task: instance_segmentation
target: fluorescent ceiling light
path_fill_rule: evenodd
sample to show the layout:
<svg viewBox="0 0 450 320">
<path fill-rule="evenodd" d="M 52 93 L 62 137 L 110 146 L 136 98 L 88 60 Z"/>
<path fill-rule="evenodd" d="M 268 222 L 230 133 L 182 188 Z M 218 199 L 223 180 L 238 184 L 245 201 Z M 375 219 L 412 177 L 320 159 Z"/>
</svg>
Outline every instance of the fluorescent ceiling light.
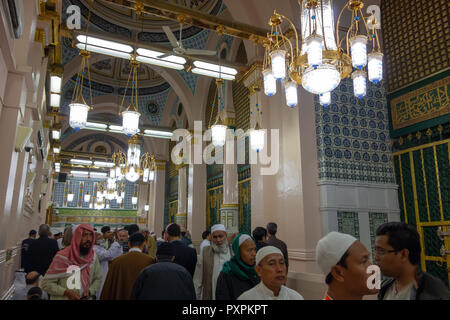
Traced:
<svg viewBox="0 0 450 320">
<path fill-rule="evenodd" d="M 92 177 L 104 177 L 106 178 L 108 174 L 103 172 L 91 172 L 90 175 Z"/>
<path fill-rule="evenodd" d="M 100 167 L 107 167 L 109 168 L 114 167 L 115 164 L 111 162 L 94 161 L 94 165 Z"/>
<path fill-rule="evenodd" d="M 168 68 L 179 70 L 183 70 L 184 69 L 184 65 L 182 64 L 174 63 L 166 61 L 160 59 L 150 58 L 142 56 L 137 56 L 136 60 L 140 62 L 150 64 Z"/>
<path fill-rule="evenodd" d="M 87 37 L 87 42 L 86 40 L 86 36 L 84 35 L 78 35 L 77 38 L 78 41 L 83 44 L 87 43 L 87 45 L 91 45 L 93 46 L 106 48 L 114 50 L 128 53 L 132 53 L 134 48 L 129 45 L 119 43 L 112 41 L 105 40 L 97 38 L 90 36 Z"/>
<path fill-rule="evenodd" d="M 164 131 L 152 130 L 146 129 L 145 131 L 144 129 L 144 134 L 148 136 L 159 137 L 165 137 L 170 138 L 174 135 L 173 134 L 172 132 Z"/>
<path fill-rule="evenodd" d="M 93 46 L 91 45 L 86 45 L 82 43 L 81 43 L 76 44 L 76 45 L 78 49 L 82 50 L 84 49 L 91 52 L 107 55 L 120 58 L 127 59 L 129 60 L 132 56 L 128 53 L 117 51 L 105 48 Z"/>
<path fill-rule="evenodd" d="M 86 122 L 86 127 L 92 128 L 105 129 L 107 128 L 107 125 L 106 124 L 90 122 Z"/>
<path fill-rule="evenodd" d="M 77 171 L 71 170 L 70 172 L 72 175 L 85 176 L 87 177 L 89 174 L 87 171 Z"/>
<path fill-rule="evenodd" d="M 92 161 L 90 160 L 75 159 L 71 159 L 70 162 L 74 164 L 87 165 L 91 165 L 92 163 Z"/>
<path fill-rule="evenodd" d="M 50 106 L 53 107 L 59 107 L 60 105 L 60 100 L 61 96 L 59 94 L 55 93 L 51 93 L 50 98 Z"/>
<path fill-rule="evenodd" d="M 62 78 L 58 76 L 51 76 L 50 79 L 50 88 L 51 92 L 56 93 L 61 93 L 61 90 Z"/>
<path fill-rule="evenodd" d="M 123 131 L 123 127 L 122 126 L 110 125 L 109 124 L 109 129 L 112 130 L 121 131 L 121 132 Z"/>
<path fill-rule="evenodd" d="M 194 66 L 199 68 L 208 70 L 227 74 L 231 75 L 235 75 L 239 72 L 236 69 L 219 65 L 208 63 L 201 61 L 194 61 Z"/>
<path fill-rule="evenodd" d="M 184 64 L 186 63 L 186 59 L 182 57 L 174 55 L 172 55 L 162 58 L 158 58 L 164 54 L 164 53 L 146 49 L 140 48 L 137 51 L 138 55 L 150 58 L 155 58 L 161 61 L 166 61 L 175 63 L 180 64 Z"/>
<path fill-rule="evenodd" d="M 234 80 L 236 76 L 232 75 L 226 74 L 208 70 L 199 68 L 193 68 L 191 71 L 192 73 L 201 75 L 208 76 L 216 78 L 220 78 L 226 80 Z"/>
</svg>

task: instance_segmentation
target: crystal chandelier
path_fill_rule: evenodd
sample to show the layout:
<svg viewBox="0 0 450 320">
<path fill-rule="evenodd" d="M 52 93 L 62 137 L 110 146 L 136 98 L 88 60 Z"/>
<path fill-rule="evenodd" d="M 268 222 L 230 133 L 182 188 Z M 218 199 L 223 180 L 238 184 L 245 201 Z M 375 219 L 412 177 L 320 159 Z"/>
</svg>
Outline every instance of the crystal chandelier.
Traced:
<svg viewBox="0 0 450 320">
<path fill-rule="evenodd" d="M 117 152 L 112 155 L 112 160 L 115 164 L 113 168 L 111 168 L 109 177 L 112 179 L 122 180 L 124 176 L 125 179 L 131 182 L 136 182 L 143 175 L 143 182 L 153 181 L 155 174 L 156 166 L 156 162 L 153 156 L 148 153 L 144 153 L 141 157 L 141 143 L 142 141 L 138 135 L 134 135 L 129 139 L 127 155 L 120 151 Z"/>
<path fill-rule="evenodd" d="M 342 79 L 349 76 L 353 79 L 354 95 L 361 99 L 366 93 L 366 79 L 376 84 L 382 80 L 383 56 L 380 49 L 379 39 L 376 28 L 379 23 L 374 17 L 364 17 L 362 10 L 364 3 L 359 0 L 348 0 L 338 16 L 336 30 L 334 26 L 332 4 L 331 0 L 298 0 L 301 7 L 301 39 L 299 39 L 295 26 L 287 17 L 275 11 L 269 21 L 271 32 L 268 36 L 264 45 L 266 49 L 263 65 L 263 71 L 264 93 L 270 97 L 276 93 L 276 80 L 281 81 L 284 85 L 287 106 L 294 107 L 297 103 L 297 84 L 301 84 L 306 91 L 319 95 L 321 105 L 326 106 L 330 104 L 331 100 L 330 92 L 336 88 Z M 345 37 L 346 45 L 346 51 L 341 45 L 339 34 L 339 27 L 345 8 L 352 12 L 352 20 Z M 293 40 L 284 35 L 281 26 L 284 21 L 289 24 L 294 35 Z M 371 38 L 372 52 L 368 54 L 368 43 Z M 365 30 L 365 35 L 360 31 Z"/>
</svg>

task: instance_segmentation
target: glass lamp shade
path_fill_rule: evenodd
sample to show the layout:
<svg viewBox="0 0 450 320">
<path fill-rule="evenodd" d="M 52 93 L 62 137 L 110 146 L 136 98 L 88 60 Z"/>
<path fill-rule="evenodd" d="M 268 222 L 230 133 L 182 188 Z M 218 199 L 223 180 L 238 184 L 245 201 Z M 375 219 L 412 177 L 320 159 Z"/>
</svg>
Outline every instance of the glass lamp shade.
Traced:
<svg viewBox="0 0 450 320">
<path fill-rule="evenodd" d="M 155 171 L 153 170 L 152 169 L 149 173 L 149 181 L 153 181 L 155 176 Z"/>
<path fill-rule="evenodd" d="M 92 196 L 88 193 L 87 192 L 84 196 L 84 202 L 89 202 L 91 197 Z"/>
<path fill-rule="evenodd" d="M 118 180 L 122 180 L 123 176 L 122 171 L 120 166 L 117 166 L 115 169 L 116 173 L 115 171 L 116 179 Z"/>
<path fill-rule="evenodd" d="M 270 97 L 276 94 L 276 81 L 275 77 L 274 77 L 271 69 L 270 68 L 263 70 L 264 84 L 264 93 L 268 96 Z"/>
<path fill-rule="evenodd" d="M 61 98 L 60 94 L 52 93 L 50 95 L 50 106 L 53 107 L 58 108 L 60 106 L 60 102 Z"/>
<path fill-rule="evenodd" d="M 50 77 L 50 88 L 51 92 L 56 93 L 61 93 L 61 89 L 62 79 L 60 76 L 58 76 L 55 75 Z"/>
<path fill-rule="evenodd" d="M 135 205 L 137 204 L 138 200 L 137 196 L 133 196 L 132 199 L 132 204 Z"/>
<path fill-rule="evenodd" d="M 366 73 L 363 71 L 354 71 L 352 74 L 354 93 L 354 95 L 360 99 L 366 95 L 367 86 L 366 85 Z"/>
<path fill-rule="evenodd" d="M 72 202 L 74 198 L 74 194 L 73 193 L 69 193 L 67 196 L 67 200 L 68 202 Z"/>
<path fill-rule="evenodd" d="M 383 53 L 373 52 L 368 55 L 368 80 L 376 84 L 380 82 L 383 78 Z"/>
<path fill-rule="evenodd" d="M 367 65 L 367 37 L 363 35 L 359 35 L 354 37 L 350 38 L 352 64 L 352 66 L 357 69 L 360 70 Z"/>
<path fill-rule="evenodd" d="M 147 211 L 149 211 L 149 205 L 148 204 L 144 206 L 144 210 Z"/>
<path fill-rule="evenodd" d="M 265 131 L 260 129 L 256 130 L 257 129 L 252 129 L 250 133 L 250 147 L 257 152 L 258 152 L 264 148 L 265 142 Z"/>
<path fill-rule="evenodd" d="M 322 59 L 323 41 L 323 37 L 319 35 L 313 34 L 306 39 L 308 64 L 312 67 L 316 67 L 322 64 Z"/>
<path fill-rule="evenodd" d="M 320 94 L 330 92 L 336 88 L 340 84 L 341 77 L 339 72 L 334 65 L 328 64 L 322 64 L 315 69 L 312 67 L 307 68 L 302 78 L 302 85 L 305 90 L 311 93 L 316 94 Z"/>
<path fill-rule="evenodd" d="M 139 174 L 135 168 L 136 167 L 132 166 L 130 167 L 129 167 L 125 176 L 126 179 L 131 182 L 135 182 L 139 179 L 140 175 Z"/>
<path fill-rule="evenodd" d="M 71 103 L 70 105 L 69 103 L 70 110 L 70 114 L 69 123 L 71 127 L 75 129 L 75 130 L 84 128 L 86 125 L 88 115 L 89 107 L 89 106 L 83 103 Z"/>
<path fill-rule="evenodd" d="M 226 138 L 226 133 L 227 127 L 224 125 L 214 125 L 211 127 L 212 133 L 212 142 L 215 147 L 221 147 L 225 144 Z"/>
<path fill-rule="evenodd" d="M 135 111 L 126 111 L 122 112 L 123 121 L 122 125 L 123 129 L 123 132 L 128 135 L 132 135 L 136 134 L 139 130 L 139 123 L 140 113 L 139 113 Z"/>
<path fill-rule="evenodd" d="M 327 93 L 320 94 L 319 97 L 320 104 L 325 107 L 327 107 L 331 102 L 331 93 L 329 92 L 325 92 Z"/>
<path fill-rule="evenodd" d="M 272 70 L 273 76 L 277 79 L 284 79 L 286 75 L 286 51 L 284 50 L 275 50 L 270 53 Z"/>
<path fill-rule="evenodd" d="M 59 129 L 53 129 L 52 132 L 52 139 L 54 140 L 58 140 L 60 139 L 60 135 L 61 133 Z"/>
<path fill-rule="evenodd" d="M 144 168 L 143 175 L 143 182 L 148 182 L 150 169 L 148 168 Z"/>
<path fill-rule="evenodd" d="M 297 85 L 298 84 L 294 81 L 289 81 L 285 83 L 285 87 L 286 101 L 287 105 L 292 108 L 296 106 L 298 102 Z"/>
<path fill-rule="evenodd" d="M 140 145 L 133 143 L 129 143 L 127 154 L 127 166 L 134 166 L 138 167 L 139 165 L 141 152 L 140 147 Z"/>
</svg>

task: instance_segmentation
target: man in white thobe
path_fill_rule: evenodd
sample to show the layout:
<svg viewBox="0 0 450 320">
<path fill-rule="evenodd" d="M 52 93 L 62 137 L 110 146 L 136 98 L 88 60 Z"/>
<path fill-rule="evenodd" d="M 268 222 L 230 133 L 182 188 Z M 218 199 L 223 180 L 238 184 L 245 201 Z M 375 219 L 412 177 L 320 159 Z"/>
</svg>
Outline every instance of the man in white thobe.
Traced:
<svg viewBox="0 0 450 320">
<path fill-rule="evenodd" d="M 271 246 L 265 246 L 258 250 L 256 257 L 256 261 L 255 270 L 261 279 L 261 282 L 256 286 L 240 295 L 237 300 L 304 300 L 302 296 L 297 292 L 285 286 L 287 270 L 283 254 L 278 248 Z"/>
<path fill-rule="evenodd" d="M 194 285 L 196 290 L 197 300 L 215 300 L 215 296 L 217 280 L 220 273 L 225 262 L 231 259 L 232 251 L 228 243 L 226 230 L 224 224 L 217 224 L 211 227 L 211 231 L 212 241 L 211 246 L 204 247 L 200 256 L 197 262 L 196 269 L 194 275 Z"/>
<path fill-rule="evenodd" d="M 103 287 L 108 271 L 108 266 L 110 261 L 123 254 L 123 250 L 121 245 L 116 241 L 115 241 L 110 245 L 109 249 L 105 249 L 101 243 L 102 236 L 99 232 L 96 235 L 96 243 L 94 247 L 94 251 L 97 256 L 98 260 L 99 260 L 102 273 L 102 280 L 96 296 L 99 298 L 102 291 Z"/>
</svg>

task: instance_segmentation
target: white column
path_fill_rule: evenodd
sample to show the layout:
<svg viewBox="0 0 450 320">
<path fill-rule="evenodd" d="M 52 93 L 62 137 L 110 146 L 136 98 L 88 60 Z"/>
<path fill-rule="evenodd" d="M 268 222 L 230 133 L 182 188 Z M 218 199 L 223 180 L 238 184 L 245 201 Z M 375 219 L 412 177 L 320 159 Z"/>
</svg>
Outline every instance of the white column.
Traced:
<svg viewBox="0 0 450 320">
<path fill-rule="evenodd" d="M 192 237 L 192 242 L 197 249 L 202 241 L 201 235 L 206 229 L 206 218 L 205 214 L 206 210 L 206 164 L 191 165 L 189 166 L 188 181 L 188 193 L 187 228 L 190 232 Z"/>
<path fill-rule="evenodd" d="M 187 180 L 186 171 L 188 167 L 183 164 L 178 170 L 178 209 L 175 220 L 178 225 L 182 228 L 187 228 L 187 191 L 186 193 L 187 187 Z"/>
<path fill-rule="evenodd" d="M 234 143 L 231 145 L 225 145 L 225 153 L 223 169 L 223 202 L 220 211 L 221 223 L 225 225 L 228 233 L 237 233 L 239 230 L 239 198 L 237 166 L 235 152 L 236 148 L 235 144 L 237 139 L 231 138 Z M 233 164 L 227 163 L 230 159 L 234 159 Z"/>
<path fill-rule="evenodd" d="M 16 213 L 11 212 L 14 194 L 14 188 L 19 155 L 14 149 L 17 129 L 20 120 L 21 108 L 24 109 L 25 103 L 22 92 L 26 92 L 25 87 L 25 81 L 23 76 L 16 74 L 9 73 L 7 79 L 4 101 L 0 122 L 0 136 L 2 140 L 2 152 L 0 152 L 0 226 L 9 225 L 11 216 Z M 13 243 L 7 243 L 9 230 L 7 229 L 0 233 L 0 248 L 12 247 Z"/>
<path fill-rule="evenodd" d="M 16 173 L 14 186 L 12 186 L 14 190 L 11 209 L 11 214 L 8 225 L 10 230 L 7 242 L 11 245 L 15 244 L 17 240 L 17 234 L 19 231 L 19 224 L 23 214 L 23 206 L 25 191 L 25 183 L 27 174 L 29 153 L 24 150 L 18 154 L 17 168 Z M 32 110 L 26 107 L 25 120 L 23 125 L 28 126 L 31 115 Z"/>
<path fill-rule="evenodd" d="M 165 171 L 164 167 L 158 168 L 155 175 L 155 180 L 153 181 L 154 189 L 151 201 L 152 205 L 154 209 L 153 222 L 153 230 L 159 238 L 164 227 L 164 222 L 165 192 Z"/>
</svg>

